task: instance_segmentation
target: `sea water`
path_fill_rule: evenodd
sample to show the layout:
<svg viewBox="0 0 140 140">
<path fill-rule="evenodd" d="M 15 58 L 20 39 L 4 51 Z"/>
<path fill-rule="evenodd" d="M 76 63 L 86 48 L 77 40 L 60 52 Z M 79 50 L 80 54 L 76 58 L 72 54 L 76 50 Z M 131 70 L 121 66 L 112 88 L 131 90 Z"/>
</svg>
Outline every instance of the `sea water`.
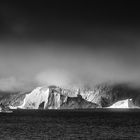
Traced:
<svg viewBox="0 0 140 140">
<path fill-rule="evenodd" d="M 127 139 L 125 140 L 132 139 L 140 139 L 140 111 L 135 109 L 131 110 L 122 110 L 116 109 L 118 110 L 102 109 L 95 109 L 91 110 L 60 110 L 62 111 L 54 110 L 18 110 L 11 113 L 0 113 L 0 140 L 56 140 L 80 140 L 109 139 Z"/>
</svg>

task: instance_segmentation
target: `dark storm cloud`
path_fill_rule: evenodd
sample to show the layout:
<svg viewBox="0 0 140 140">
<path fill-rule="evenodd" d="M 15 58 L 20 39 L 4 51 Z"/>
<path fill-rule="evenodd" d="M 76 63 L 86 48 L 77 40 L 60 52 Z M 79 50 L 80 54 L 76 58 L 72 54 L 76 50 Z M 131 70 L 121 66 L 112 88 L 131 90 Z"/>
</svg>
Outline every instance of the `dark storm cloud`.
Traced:
<svg viewBox="0 0 140 140">
<path fill-rule="evenodd" d="M 33 2 L 35 3 L 15 3 L 0 3 L 0 20 L 1 18 L 0 27 L 0 78 L 0 88 L 4 90 L 17 89 L 22 89 L 40 84 L 57 84 L 63 86 L 80 86 L 86 84 L 93 85 L 97 83 L 109 81 L 114 82 L 130 82 L 136 85 L 139 85 L 140 79 L 140 64 L 139 66 L 140 58 L 139 54 L 140 52 L 140 35 L 138 7 L 133 8 L 133 4 L 128 6 L 121 4 L 112 3 L 112 7 L 104 2 L 101 4 L 96 2 L 93 4 L 88 3 L 76 4 L 67 4 L 63 6 L 63 4 L 58 2 L 55 4 L 48 4 Z"/>
</svg>

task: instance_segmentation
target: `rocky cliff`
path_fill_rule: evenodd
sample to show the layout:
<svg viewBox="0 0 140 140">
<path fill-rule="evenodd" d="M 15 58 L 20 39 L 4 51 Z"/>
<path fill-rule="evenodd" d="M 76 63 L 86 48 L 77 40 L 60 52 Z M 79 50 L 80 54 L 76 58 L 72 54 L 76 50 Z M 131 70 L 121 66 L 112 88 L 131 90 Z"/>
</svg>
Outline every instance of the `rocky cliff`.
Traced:
<svg viewBox="0 0 140 140">
<path fill-rule="evenodd" d="M 98 107 L 98 105 L 94 103 L 87 101 L 84 99 L 83 99 L 81 95 L 77 95 L 76 90 L 73 94 L 72 91 L 71 91 L 57 87 L 53 86 L 49 86 L 51 87 L 39 87 L 35 89 L 30 93 L 25 95 L 24 99 L 22 104 L 17 106 L 13 105 L 9 105 L 10 108 L 14 109 L 18 108 L 25 109 L 78 109 L 89 108 L 93 108 Z"/>
<path fill-rule="evenodd" d="M 133 88 L 127 85 L 121 84 L 112 85 L 106 84 L 101 84 L 89 89 L 84 88 L 79 90 L 67 89 L 60 88 L 55 86 L 43 87 L 38 87 L 32 91 L 30 92 L 23 93 L 1 94 L 0 99 L 0 104 L 5 105 L 3 106 L 9 107 L 14 109 L 18 108 L 27 109 L 64 109 L 85 108 L 107 107 L 111 106 L 115 103 L 121 100 L 132 99 L 133 105 L 139 107 L 140 105 L 140 90 L 135 88 Z"/>
</svg>

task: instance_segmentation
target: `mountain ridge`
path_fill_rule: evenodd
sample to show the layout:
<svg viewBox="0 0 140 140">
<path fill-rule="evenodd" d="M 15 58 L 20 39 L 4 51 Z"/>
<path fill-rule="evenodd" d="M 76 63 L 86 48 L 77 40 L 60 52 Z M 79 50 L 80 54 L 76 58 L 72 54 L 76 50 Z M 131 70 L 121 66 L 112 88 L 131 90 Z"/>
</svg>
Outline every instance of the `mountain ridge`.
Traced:
<svg viewBox="0 0 140 140">
<path fill-rule="evenodd" d="M 130 99 L 131 99 L 135 106 L 140 106 L 140 90 L 137 88 L 133 88 L 127 85 L 123 84 L 116 84 L 112 85 L 106 84 L 100 84 L 95 86 L 91 90 L 90 88 L 86 89 L 87 88 L 79 89 L 66 89 L 55 86 L 54 85 L 50 86 L 37 87 L 37 88 L 30 92 L 21 93 L 7 94 L 4 96 L 0 98 L 0 104 L 3 104 L 4 106 L 16 108 L 25 108 L 38 109 L 42 107 L 43 102 L 45 103 L 45 107 L 42 109 L 59 109 L 63 108 L 68 109 L 73 108 L 71 109 L 78 108 L 87 108 L 94 107 L 92 108 L 101 107 L 108 107 L 121 100 Z M 30 96 L 30 99 L 28 99 L 28 103 L 27 105 L 27 101 L 25 106 L 23 105 L 25 100 L 25 99 Z M 29 102 L 35 104 L 36 106 L 29 107 Z M 40 101 L 36 100 L 40 98 Z M 50 89 L 49 90 L 49 91 L 46 90 Z"/>
</svg>

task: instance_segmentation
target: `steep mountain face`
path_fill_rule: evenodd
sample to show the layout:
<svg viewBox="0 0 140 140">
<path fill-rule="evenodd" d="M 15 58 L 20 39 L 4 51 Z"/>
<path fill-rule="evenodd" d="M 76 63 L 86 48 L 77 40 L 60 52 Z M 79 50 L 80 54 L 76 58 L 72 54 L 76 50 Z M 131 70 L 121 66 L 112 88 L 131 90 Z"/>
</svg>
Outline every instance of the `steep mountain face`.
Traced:
<svg viewBox="0 0 140 140">
<path fill-rule="evenodd" d="M 91 90 L 81 91 L 81 95 L 82 94 L 84 99 L 86 99 L 86 100 L 97 104 L 102 107 L 108 107 L 112 105 L 116 102 L 120 100 L 131 99 L 132 99 L 133 103 L 137 106 L 140 106 L 140 91 L 139 89 L 135 89 L 126 85 L 120 84 L 122 85 L 117 84 L 119 85 L 114 85 L 100 84 L 102 85 L 98 85 L 94 87 L 95 88 Z"/>
<path fill-rule="evenodd" d="M 68 109 L 66 108 L 73 109 L 73 108 L 76 109 L 80 109 L 78 108 L 82 109 L 95 108 L 100 107 L 96 104 L 91 102 L 89 102 L 84 99 L 83 99 L 81 95 L 76 96 L 78 97 L 68 97 L 66 102 L 63 103 L 60 108 L 63 109 Z"/>
<path fill-rule="evenodd" d="M 69 89 L 65 89 L 54 86 L 44 87 L 39 87 L 35 89 L 31 92 L 22 93 L 2 94 L 0 96 L 0 104 L 4 105 L 5 107 L 9 107 L 12 109 L 20 108 L 25 109 L 64 109 L 85 108 L 105 107 L 109 107 L 111 106 L 115 103 L 121 100 L 131 99 L 135 107 L 140 107 L 140 90 L 132 88 L 126 85 L 120 84 L 122 85 L 115 85 L 101 84 L 96 86 L 92 89 L 88 88 L 87 90 L 86 88 L 78 90 Z M 116 106 L 118 105 L 117 103 Z"/>
<path fill-rule="evenodd" d="M 23 101 L 23 104 L 19 106 L 10 106 L 10 108 L 14 108 L 31 109 L 75 109 L 90 108 L 94 108 L 99 106 L 94 103 L 89 102 L 82 98 L 82 96 L 77 96 L 75 92 L 75 94 L 73 94 L 73 97 L 70 97 L 70 95 L 72 96 L 72 93 L 69 93 L 69 91 L 64 90 L 60 88 L 54 86 L 52 87 L 39 87 L 33 90 L 31 93 L 27 94 L 26 95 Z"/>
<path fill-rule="evenodd" d="M 10 106 L 8 105 L 14 106 L 18 106 L 22 104 L 23 104 L 24 99 L 26 95 L 27 94 L 30 92 L 25 92 L 23 93 L 5 93 L 0 96 L 0 104 L 4 105 L 6 107 Z"/>
</svg>

